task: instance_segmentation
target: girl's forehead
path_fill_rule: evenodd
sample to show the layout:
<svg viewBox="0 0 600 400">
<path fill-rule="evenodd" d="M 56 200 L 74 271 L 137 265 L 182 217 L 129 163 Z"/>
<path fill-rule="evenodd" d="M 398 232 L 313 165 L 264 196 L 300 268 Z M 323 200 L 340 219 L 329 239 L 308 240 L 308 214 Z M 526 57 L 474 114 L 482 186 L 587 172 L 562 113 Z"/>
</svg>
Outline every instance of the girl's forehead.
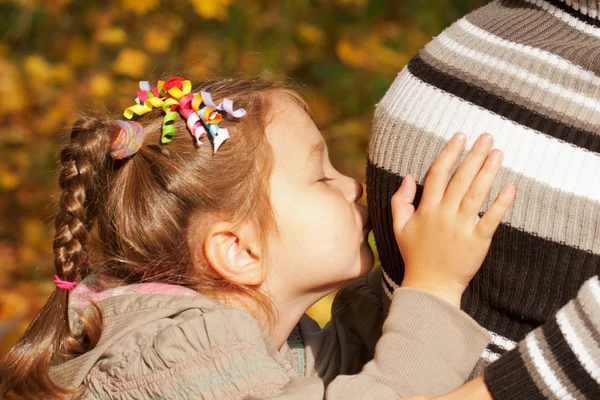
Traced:
<svg viewBox="0 0 600 400">
<path fill-rule="evenodd" d="M 287 96 L 280 96 L 274 100 L 272 111 L 272 116 L 269 124 L 267 125 L 266 134 L 275 154 L 276 164 L 279 161 L 289 164 L 298 163 L 304 163 L 307 157 L 317 145 L 323 141 L 322 135 L 306 111 L 292 99 Z"/>
</svg>

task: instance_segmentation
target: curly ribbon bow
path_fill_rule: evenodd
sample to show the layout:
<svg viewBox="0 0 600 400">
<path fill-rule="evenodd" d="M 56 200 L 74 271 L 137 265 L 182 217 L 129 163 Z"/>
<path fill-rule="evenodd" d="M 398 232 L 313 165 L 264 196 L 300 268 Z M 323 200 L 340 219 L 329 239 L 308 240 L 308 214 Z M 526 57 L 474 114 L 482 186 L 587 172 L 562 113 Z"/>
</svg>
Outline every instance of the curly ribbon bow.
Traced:
<svg viewBox="0 0 600 400">
<path fill-rule="evenodd" d="M 136 104 L 127 108 L 124 112 L 125 118 L 130 119 L 135 115 L 143 115 L 155 108 L 161 107 L 165 113 L 162 125 L 161 143 L 165 144 L 170 142 L 175 130 L 174 123 L 179 113 L 185 118 L 187 126 L 195 140 L 196 145 L 201 145 L 200 139 L 205 136 L 207 131 L 213 140 L 214 153 L 229 136 L 228 129 L 217 127 L 223 117 L 222 110 L 232 117 L 237 118 L 243 117 L 247 113 L 243 108 L 233 111 L 233 102 L 226 98 L 219 104 L 215 105 L 209 92 L 191 93 L 191 82 L 180 77 L 176 77 L 165 81 L 158 81 L 157 87 L 151 89 L 147 81 L 140 81 L 140 89 L 137 93 Z"/>
</svg>

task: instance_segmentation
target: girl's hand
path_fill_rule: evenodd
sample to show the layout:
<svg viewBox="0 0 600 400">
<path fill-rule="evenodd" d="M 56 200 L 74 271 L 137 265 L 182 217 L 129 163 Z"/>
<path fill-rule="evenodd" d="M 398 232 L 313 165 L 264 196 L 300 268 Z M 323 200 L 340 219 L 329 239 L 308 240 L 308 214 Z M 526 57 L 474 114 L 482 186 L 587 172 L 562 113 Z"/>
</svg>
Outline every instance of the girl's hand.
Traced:
<svg viewBox="0 0 600 400">
<path fill-rule="evenodd" d="M 412 176 L 406 176 L 391 201 L 394 233 L 405 264 L 405 274 L 401 287 L 412 287 L 427 291 L 459 307 L 462 295 L 470 281 L 480 267 L 489 249 L 493 235 L 515 196 L 515 187 L 506 185 L 493 204 L 480 219 L 478 215 L 491 188 L 493 181 L 501 166 L 503 153 L 496 149 L 490 152 L 493 142 L 491 135 L 485 134 L 480 137 L 448 183 L 449 174 L 464 148 L 466 139 L 460 132 L 451 139 L 434 162 L 425 181 L 422 199 L 416 213 L 413 204 L 417 186 Z"/>
</svg>

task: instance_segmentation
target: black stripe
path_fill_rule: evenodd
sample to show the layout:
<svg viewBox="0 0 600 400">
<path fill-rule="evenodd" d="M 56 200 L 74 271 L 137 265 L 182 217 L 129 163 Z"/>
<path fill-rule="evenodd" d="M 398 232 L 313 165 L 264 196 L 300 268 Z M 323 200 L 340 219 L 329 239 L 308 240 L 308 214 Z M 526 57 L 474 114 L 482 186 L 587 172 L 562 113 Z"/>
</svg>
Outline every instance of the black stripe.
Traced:
<svg viewBox="0 0 600 400">
<path fill-rule="evenodd" d="M 600 153 L 600 135 L 586 130 L 574 127 L 525 108 L 472 84 L 447 73 L 443 72 L 428 64 L 417 54 L 408 64 L 408 69 L 410 73 L 419 79 L 446 92 L 531 129 L 544 133 L 550 136 L 596 153 Z"/>
<path fill-rule="evenodd" d="M 600 385 L 589 375 L 568 344 L 559 327 L 557 322 L 554 318 L 542 328 L 546 341 L 550 350 L 559 364 L 562 371 L 585 397 L 591 399 L 596 399 L 600 398 Z"/>
<path fill-rule="evenodd" d="M 600 27 L 600 20 L 591 17 L 587 15 L 585 15 L 578 11 L 567 5 L 563 2 L 558 0 L 545 0 L 545 1 L 559 9 L 562 10 L 573 17 L 589 25 L 596 27 Z"/>
<path fill-rule="evenodd" d="M 490 342 L 487 347 L 488 350 L 495 353 L 499 355 L 503 355 L 507 350 L 491 342 Z"/>
<path fill-rule="evenodd" d="M 386 277 L 382 277 L 382 280 L 384 284 L 388 290 L 389 292 L 393 294 L 394 290 L 394 288 L 389 284 L 385 278 Z"/>
<path fill-rule="evenodd" d="M 575 297 L 582 284 L 589 278 L 600 273 L 600 256 L 589 252 L 545 239 L 524 231 L 502 224 L 497 231 L 484 264 L 467 289 L 463 297 L 463 309 L 485 328 L 518 343 L 529 332 L 552 318 L 558 309 Z M 399 186 L 402 178 L 384 169 L 376 167 L 369 161 L 367 169 L 367 196 L 370 216 L 382 266 L 390 278 L 400 285 L 404 272 L 404 264 L 394 238 L 390 204 L 391 198 Z M 418 187 L 417 206 L 422 192 L 422 187 Z"/>
<path fill-rule="evenodd" d="M 518 348 L 516 348 L 506 354 L 498 360 L 487 367 L 484 373 L 484 380 L 494 399 L 513 399 L 542 400 L 546 398 L 541 392 L 529 374 Z"/>
</svg>

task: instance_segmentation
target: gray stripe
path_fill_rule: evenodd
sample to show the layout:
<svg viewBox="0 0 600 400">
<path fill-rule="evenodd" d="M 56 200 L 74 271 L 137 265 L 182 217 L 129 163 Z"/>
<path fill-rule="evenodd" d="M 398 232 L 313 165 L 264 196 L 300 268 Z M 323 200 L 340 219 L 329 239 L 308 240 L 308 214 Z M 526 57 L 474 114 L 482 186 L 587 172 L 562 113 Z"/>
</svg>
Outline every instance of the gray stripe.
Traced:
<svg viewBox="0 0 600 400">
<path fill-rule="evenodd" d="M 568 323 L 573 329 L 578 339 L 580 340 L 584 347 L 586 352 L 592 360 L 600 360 L 600 347 L 597 341 L 594 340 L 594 336 L 590 330 L 586 326 L 585 320 L 581 319 L 581 315 L 577 311 L 576 301 L 570 301 L 563 309 L 567 318 Z M 597 332 L 593 328 L 593 332 Z M 582 366 L 583 362 L 581 362 Z"/>
<path fill-rule="evenodd" d="M 595 233 L 600 224 L 600 203 L 554 188 L 506 168 L 502 168 L 495 181 L 490 194 L 484 206 L 484 211 L 488 208 L 506 184 L 514 184 L 517 189 L 516 199 L 505 217 L 504 222 L 531 234 L 600 255 L 600 236 Z M 369 153 L 370 160 L 380 167 L 400 176 L 413 175 L 419 184 L 423 184 L 427 171 L 445 144 L 445 140 L 404 121 L 390 116 L 383 107 L 377 107 Z"/>
<path fill-rule="evenodd" d="M 594 297 L 592 281 L 598 279 L 597 277 L 588 280 L 583 286 L 580 290 L 577 296 L 578 302 L 584 312 L 591 323 L 595 328 L 596 332 L 600 327 L 600 305 L 596 299 L 600 297 L 600 293 L 597 293 Z M 600 341 L 596 342 L 600 344 Z"/>
<path fill-rule="evenodd" d="M 598 19 L 600 17 L 597 13 L 599 10 L 598 0 L 570 0 L 569 2 L 571 7 L 585 15 Z M 565 0 L 559 0 L 562 2 L 566 4 Z M 596 15 L 592 16 L 595 11 Z M 586 9 L 584 11 L 582 7 Z"/>
<path fill-rule="evenodd" d="M 600 56 L 600 39 L 594 37 L 577 30 L 538 7 L 533 5 L 526 5 L 510 7 L 501 6 L 497 1 L 475 11 L 466 17 L 471 23 L 489 32 L 506 40 L 539 48 L 557 55 L 600 76 L 600 65 L 597 61 Z"/>
<path fill-rule="evenodd" d="M 579 319 L 583 324 L 592 338 L 592 342 L 596 344 L 595 346 L 600 346 L 600 335 L 599 326 L 595 325 L 585 311 L 579 299 L 580 298 L 575 298 L 573 302 L 574 308 L 576 312 Z"/>
<path fill-rule="evenodd" d="M 557 113 L 565 116 L 560 118 L 569 124 L 585 129 L 594 130 L 591 125 L 597 128 L 600 124 L 600 109 L 594 110 L 589 107 L 585 107 L 552 93 L 537 85 L 491 67 L 484 62 L 468 59 L 461 55 L 455 54 L 452 50 L 441 44 L 438 38 L 428 44 L 421 53 L 422 57 L 434 57 L 443 63 L 449 65 L 460 74 L 461 79 L 474 82 L 479 86 L 542 114 L 552 117 Z M 512 65 L 529 71 L 531 74 L 594 100 L 600 100 L 600 84 L 591 83 L 590 79 L 577 76 L 579 69 L 572 65 L 569 72 L 555 67 L 548 61 L 498 45 L 483 40 L 465 30 L 455 23 L 442 33 L 461 45 L 484 55 L 500 59 Z"/>
<path fill-rule="evenodd" d="M 538 328 L 532 333 L 537 341 L 543 357 L 552 370 L 559 381 L 565 388 L 573 398 L 578 399 L 584 398 L 584 397 L 570 379 L 565 375 L 559 362 L 554 356 L 546 341 L 545 337 L 541 328 Z"/>
<path fill-rule="evenodd" d="M 420 56 L 427 64 L 452 75 L 464 81 L 475 85 L 487 91 L 504 98 L 509 101 L 548 117 L 557 120 L 574 127 L 594 132 L 600 130 L 600 107 L 596 110 L 588 107 L 584 108 L 580 105 L 551 93 L 535 84 L 517 79 L 513 76 L 502 73 L 482 63 L 473 60 L 462 58 L 452 53 L 441 44 L 432 42 L 425 50 L 421 51 Z"/>
<path fill-rule="evenodd" d="M 490 363 L 490 362 L 482 357 L 477 361 L 477 362 L 470 375 L 468 379 L 468 381 L 470 381 L 482 375 L 485 371 L 485 370 Z"/>
<path fill-rule="evenodd" d="M 534 362 L 528 350 L 526 345 L 525 340 L 520 342 L 518 347 L 525 366 L 532 381 L 533 381 L 545 398 L 550 399 L 557 399 L 557 398 L 546 384 L 536 367 Z"/>
<path fill-rule="evenodd" d="M 568 68 L 556 69 L 551 61 L 545 58 L 554 53 L 545 52 L 535 47 L 519 45 L 503 39 L 488 32 L 493 37 L 514 46 L 521 46 L 520 50 L 490 42 L 470 32 L 465 28 L 456 23 L 445 30 L 442 34 L 446 35 L 463 46 L 484 54 L 507 62 L 517 67 L 530 71 L 540 77 L 590 97 L 597 96 L 599 84 L 591 82 L 590 72 L 567 61 L 554 54 L 554 56 L 564 61 Z M 583 76 L 584 70 L 589 75 Z M 539 52 L 538 56 L 534 56 L 535 52 Z M 468 24 L 468 20 L 463 22 Z"/>
</svg>

